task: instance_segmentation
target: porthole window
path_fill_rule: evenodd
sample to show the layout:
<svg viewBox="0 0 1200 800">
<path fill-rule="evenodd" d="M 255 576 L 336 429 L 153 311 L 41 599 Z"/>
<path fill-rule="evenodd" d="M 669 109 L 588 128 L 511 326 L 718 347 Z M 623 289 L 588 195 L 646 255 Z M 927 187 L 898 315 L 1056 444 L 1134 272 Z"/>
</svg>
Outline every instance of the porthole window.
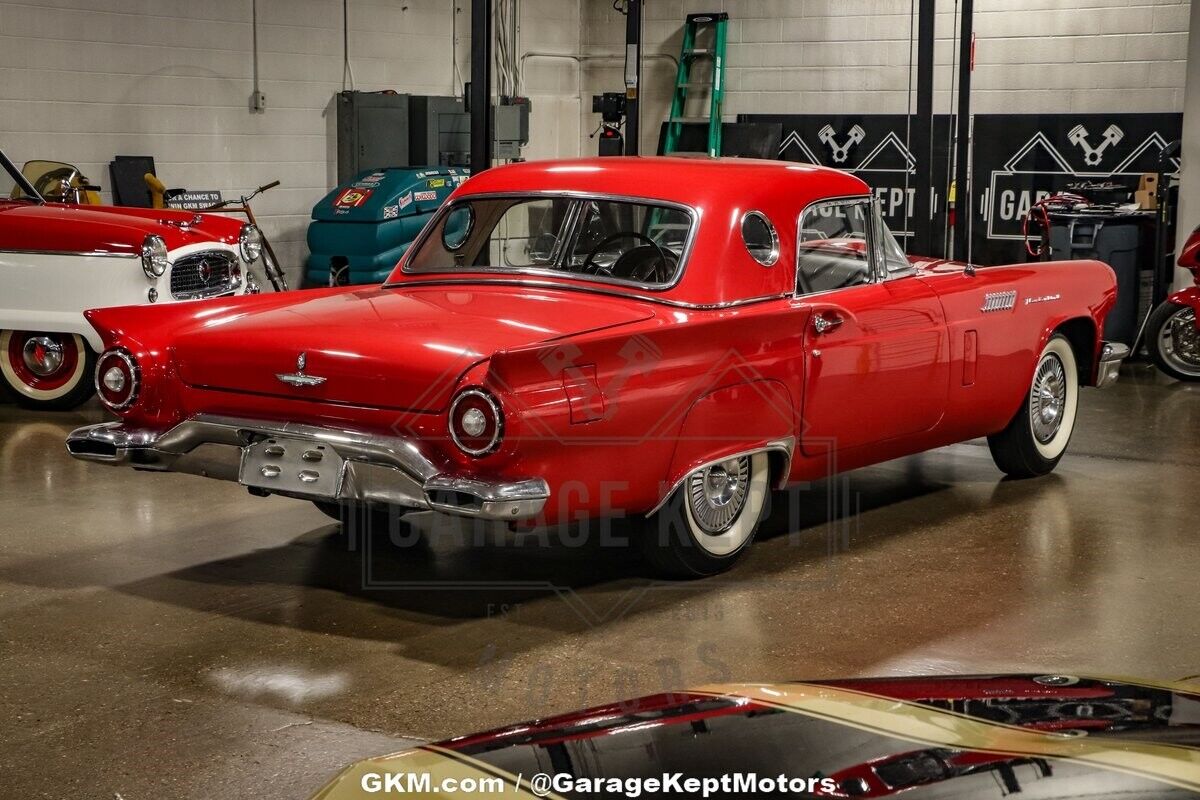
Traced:
<svg viewBox="0 0 1200 800">
<path fill-rule="evenodd" d="M 748 252 L 754 260 L 763 266 L 769 267 L 775 264 L 779 257 L 779 240 L 775 228 L 767 218 L 761 212 L 751 211 L 744 216 L 742 222 L 742 232 L 743 240 Z"/>
<path fill-rule="evenodd" d="M 453 208 L 447 215 L 443 224 L 442 235 L 443 246 L 450 251 L 458 250 L 465 244 L 473 228 L 474 214 L 471 206 L 464 204 Z"/>
</svg>

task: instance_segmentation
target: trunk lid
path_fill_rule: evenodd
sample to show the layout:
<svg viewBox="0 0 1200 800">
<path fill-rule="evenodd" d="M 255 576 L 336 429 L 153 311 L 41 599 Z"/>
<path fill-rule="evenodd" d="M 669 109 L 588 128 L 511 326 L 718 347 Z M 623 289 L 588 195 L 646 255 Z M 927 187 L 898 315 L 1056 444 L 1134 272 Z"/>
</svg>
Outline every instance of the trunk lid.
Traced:
<svg viewBox="0 0 1200 800">
<path fill-rule="evenodd" d="M 445 408 L 460 376 L 472 366 L 491 357 L 496 352 L 645 319 L 653 313 L 645 303 L 573 292 L 512 287 L 471 286 L 453 287 L 371 288 L 321 294 L 309 300 L 297 292 L 296 302 L 261 310 L 215 316 L 177 335 L 173 347 L 180 378 L 190 386 L 360 406 L 436 412 Z M 304 353 L 303 370 L 298 362 Z"/>
</svg>

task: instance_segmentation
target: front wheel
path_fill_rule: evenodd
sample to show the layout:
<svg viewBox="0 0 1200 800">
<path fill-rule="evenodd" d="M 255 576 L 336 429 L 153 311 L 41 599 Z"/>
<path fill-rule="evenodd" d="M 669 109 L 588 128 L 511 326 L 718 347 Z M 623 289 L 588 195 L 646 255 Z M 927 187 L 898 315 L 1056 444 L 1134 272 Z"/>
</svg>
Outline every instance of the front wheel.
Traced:
<svg viewBox="0 0 1200 800">
<path fill-rule="evenodd" d="M 769 460 L 766 452 L 736 457 L 704 467 L 689 474 L 661 510 L 645 521 L 639 537 L 643 553 L 653 567 L 665 577 L 695 578 L 713 575 L 731 568 L 752 541 L 761 521 L 769 492 L 770 477 Z"/>
<path fill-rule="evenodd" d="M 1196 313 L 1194 307 L 1165 301 L 1153 311 L 1147 323 L 1147 340 L 1151 356 L 1157 367 L 1170 376 L 1183 381 L 1200 381 L 1200 332 L 1196 325 Z"/>
<path fill-rule="evenodd" d="M 0 379 L 11 392 L 19 406 L 37 410 L 70 410 L 87 401 L 95 392 L 93 381 L 96 356 L 78 334 L 0 330 Z"/>
<path fill-rule="evenodd" d="M 1007 427 L 999 433 L 988 437 L 989 448 L 997 466 L 1011 478 L 1039 477 L 1052 471 L 1065 453 L 1073 431 L 1078 407 L 1079 377 L 1076 359 L 1070 343 L 1062 334 L 1055 334 L 1040 355 L 1034 372 L 1032 384 L 1025 401 Z"/>
</svg>

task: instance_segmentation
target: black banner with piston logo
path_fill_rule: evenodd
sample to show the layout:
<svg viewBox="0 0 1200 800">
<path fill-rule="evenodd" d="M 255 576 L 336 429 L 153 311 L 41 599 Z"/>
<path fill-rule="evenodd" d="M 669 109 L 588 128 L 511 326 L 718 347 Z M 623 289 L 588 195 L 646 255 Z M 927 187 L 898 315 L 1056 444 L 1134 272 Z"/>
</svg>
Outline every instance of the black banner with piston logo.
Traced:
<svg viewBox="0 0 1200 800">
<path fill-rule="evenodd" d="M 1021 224 L 1028 209 L 1039 199 L 1077 184 L 1113 182 L 1135 189 L 1141 173 L 1157 171 L 1160 150 L 1181 134 L 1182 115 L 1173 113 L 1113 114 L 976 115 L 973 119 L 972 193 L 972 260 L 983 265 L 1026 261 Z M 934 117 L 933 187 L 914 186 L 916 159 L 908 147 L 908 118 L 903 115 L 740 114 L 739 122 L 783 124 L 779 159 L 824 165 L 854 173 L 867 182 L 880 199 L 885 220 L 897 236 L 906 237 L 919 192 L 933 191 L 935 227 L 934 255 L 945 253 L 953 118 L 947 114 Z"/>
</svg>

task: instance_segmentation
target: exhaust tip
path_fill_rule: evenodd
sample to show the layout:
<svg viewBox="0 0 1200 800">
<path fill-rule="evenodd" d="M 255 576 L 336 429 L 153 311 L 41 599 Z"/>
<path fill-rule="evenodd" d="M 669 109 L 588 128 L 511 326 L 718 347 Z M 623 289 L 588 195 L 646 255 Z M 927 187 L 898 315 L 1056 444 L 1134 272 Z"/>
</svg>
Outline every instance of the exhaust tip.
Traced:
<svg viewBox="0 0 1200 800">
<path fill-rule="evenodd" d="M 77 439 L 68 439 L 67 444 L 68 452 L 73 456 L 79 458 L 109 461 L 117 459 L 119 454 L 117 448 L 113 443 L 89 438 L 81 438 Z"/>
</svg>

